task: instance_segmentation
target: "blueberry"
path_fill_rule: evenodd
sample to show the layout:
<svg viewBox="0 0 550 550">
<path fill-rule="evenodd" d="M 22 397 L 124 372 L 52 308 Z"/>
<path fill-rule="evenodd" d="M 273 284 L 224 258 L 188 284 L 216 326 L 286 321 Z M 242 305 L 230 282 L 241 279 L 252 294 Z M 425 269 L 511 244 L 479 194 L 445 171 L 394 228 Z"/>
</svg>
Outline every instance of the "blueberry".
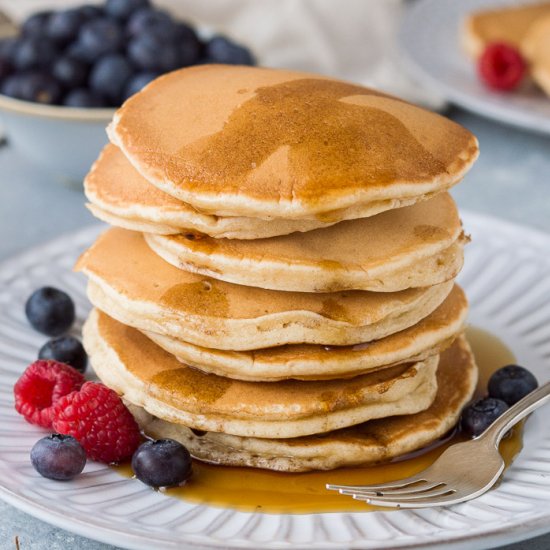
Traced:
<svg viewBox="0 0 550 550">
<path fill-rule="evenodd" d="M 85 62 L 69 56 L 65 56 L 58 59 L 54 64 L 52 68 L 52 75 L 63 85 L 67 88 L 76 88 L 84 85 L 86 82 L 88 74 L 88 66 Z"/>
<path fill-rule="evenodd" d="M 0 56 L 0 80 L 3 80 L 13 72 L 13 67 L 10 61 L 9 60 L 5 58 Z"/>
<path fill-rule="evenodd" d="M 0 41 L 0 55 L 5 58 L 11 61 L 13 58 L 14 54 L 17 49 L 19 45 L 20 40 L 15 37 L 11 37 L 1 40 Z"/>
<path fill-rule="evenodd" d="M 136 37 L 131 40 L 128 46 L 128 57 L 136 67 L 144 71 L 150 71 L 167 72 L 181 67 L 181 58 L 179 44 L 171 43 L 166 43 L 162 40 L 151 34 L 145 34 L 142 36 Z"/>
<path fill-rule="evenodd" d="M 503 401 L 489 397 L 478 400 L 464 409 L 461 420 L 461 427 L 464 432 L 471 436 L 478 436 L 487 428 L 502 414 L 508 409 L 508 405 Z"/>
<path fill-rule="evenodd" d="M 121 102 L 123 91 L 126 85 L 133 73 L 134 69 L 128 60 L 122 54 L 111 54 L 103 57 L 94 65 L 91 72 L 89 82 L 91 89 L 100 94 L 104 95 L 114 106 Z"/>
<path fill-rule="evenodd" d="M 44 72 L 31 72 L 21 75 L 20 99 L 50 105 L 59 103 L 62 95 L 62 87 L 52 76 Z"/>
<path fill-rule="evenodd" d="M 58 336 L 66 332 L 73 324 L 75 317 L 75 307 L 71 298 L 64 292 L 58 289 L 51 287 L 43 287 L 33 292 L 28 299 L 25 306 L 25 311 L 27 318 L 34 329 L 49 336 Z"/>
<path fill-rule="evenodd" d="M 205 46 L 205 57 L 212 62 L 228 64 L 250 65 L 254 65 L 255 61 L 250 51 L 246 48 L 236 44 L 224 36 L 219 35 L 212 38 Z"/>
<path fill-rule="evenodd" d="M 52 11 L 44 11 L 33 14 L 29 17 L 22 23 L 21 27 L 21 31 L 24 36 L 30 36 L 41 37 L 46 35 L 47 31 L 47 27 Z"/>
<path fill-rule="evenodd" d="M 13 75 L 6 78 L 2 83 L 0 87 L 0 93 L 4 95 L 12 98 L 21 99 L 21 93 L 22 75 Z"/>
<path fill-rule="evenodd" d="M 142 8 L 149 7 L 149 0 L 107 0 L 105 6 L 105 11 L 109 16 L 119 20 L 125 21 L 136 11 Z"/>
<path fill-rule="evenodd" d="M 514 404 L 538 387 L 538 381 L 532 373 L 523 367 L 515 365 L 508 365 L 496 371 L 489 380 L 488 389 L 490 396 L 505 402 L 510 406 Z"/>
<path fill-rule="evenodd" d="M 137 18 L 137 24 L 132 25 L 132 19 L 128 24 L 128 34 L 132 37 L 136 38 L 146 36 L 153 36 L 159 41 L 165 43 L 172 43 L 179 42 L 181 35 L 181 31 L 178 24 L 166 13 L 158 10 L 139 10 L 136 15 L 143 14 L 141 18 Z M 141 28 L 140 32 L 133 32 L 134 27 Z"/>
<path fill-rule="evenodd" d="M 91 90 L 83 88 L 78 88 L 70 91 L 63 99 L 63 105 L 76 108 L 100 108 L 108 106 L 108 102 L 99 94 Z"/>
<path fill-rule="evenodd" d="M 68 9 L 53 13 L 48 20 L 47 29 L 47 36 L 56 42 L 61 44 L 65 44 L 75 39 L 79 32 L 82 25 L 85 21 L 85 17 L 79 9 Z"/>
<path fill-rule="evenodd" d="M 153 487 L 167 487 L 180 485 L 190 477 L 192 468 L 191 457 L 187 449 L 178 442 L 170 439 L 151 441 L 142 444 L 135 452 L 132 459 L 132 468 L 137 478 L 144 483 Z"/>
<path fill-rule="evenodd" d="M 123 94 L 123 100 L 127 99 L 138 92 L 153 80 L 159 76 L 159 74 L 154 72 L 142 72 L 134 75 L 128 82 L 125 87 Z"/>
<path fill-rule="evenodd" d="M 177 26 L 177 37 L 176 39 L 179 45 L 181 58 L 180 61 L 180 66 L 188 66 L 196 64 L 201 54 L 202 45 L 193 28 L 185 23 L 179 23 Z"/>
<path fill-rule="evenodd" d="M 100 6 L 92 5 L 85 5 L 78 8 L 85 20 L 89 20 L 97 18 L 104 16 L 104 10 Z"/>
<path fill-rule="evenodd" d="M 57 55 L 57 48 L 51 40 L 44 38 L 29 37 L 19 41 L 13 53 L 12 60 L 14 66 L 17 70 L 22 71 L 46 68 L 53 63 Z"/>
<path fill-rule="evenodd" d="M 66 435 L 54 434 L 43 438 L 36 442 L 32 449 L 30 454 L 31 462 L 36 471 L 42 476 L 49 479 L 62 481 L 71 480 L 82 472 L 86 463 L 86 454 L 82 446 L 74 437 Z"/>
<path fill-rule="evenodd" d="M 90 62 L 94 62 L 99 58 L 104 55 L 117 52 L 122 48 L 124 40 L 124 36 L 122 28 L 115 22 L 106 18 L 98 18 L 85 23 L 82 27 L 77 41 L 80 45 L 81 51 L 81 55 Z"/>
<path fill-rule="evenodd" d="M 142 8 L 132 15 L 129 20 L 127 26 L 127 31 L 130 36 L 136 36 L 151 32 L 151 29 L 172 29 L 175 25 L 169 14 L 163 11 L 150 8 Z"/>
<path fill-rule="evenodd" d="M 38 356 L 39 359 L 52 360 L 58 361 L 70 365 L 83 374 L 86 370 L 88 357 L 81 342 L 77 339 L 71 336 L 62 336 L 50 340 L 43 345 L 39 351 Z"/>
<path fill-rule="evenodd" d="M 88 64 L 90 64 L 87 48 L 78 40 L 68 45 L 64 52 L 66 56 L 82 61 Z"/>
</svg>

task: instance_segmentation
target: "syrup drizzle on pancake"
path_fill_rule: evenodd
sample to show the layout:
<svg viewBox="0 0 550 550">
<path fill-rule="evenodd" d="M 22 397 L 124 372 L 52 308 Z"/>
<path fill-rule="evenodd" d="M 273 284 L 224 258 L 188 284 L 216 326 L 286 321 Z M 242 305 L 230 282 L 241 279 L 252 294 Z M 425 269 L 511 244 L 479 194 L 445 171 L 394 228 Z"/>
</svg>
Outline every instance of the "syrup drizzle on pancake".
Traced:
<svg viewBox="0 0 550 550">
<path fill-rule="evenodd" d="M 440 173 L 446 172 L 446 166 L 452 159 L 443 154 L 438 158 L 424 147 L 398 118 L 381 109 L 339 100 L 356 96 L 387 96 L 363 87 L 336 81 L 306 78 L 257 88 L 255 95 L 233 111 L 221 131 L 185 146 L 178 153 L 186 160 L 187 184 L 192 190 L 195 182 L 204 182 L 204 166 L 208 167 L 211 183 L 223 184 L 226 191 L 242 192 L 255 182 L 248 177 L 275 156 L 286 157 L 292 173 L 306 173 L 308 178 L 290 182 L 289 192 L 303 202 L 317 202 L 322 186 L 324 198 L 344 188 L 387 185 L 399 180 L 414 182 L 425 181 Z"/>
<path fill-rule="evenodd" d="M 218 287 L 214 281 L 208 280 L 204 280 L 190 283 L 183 283 L 172 286 L 160 297 L 160 303 L 169 307 L 177 309 L 184 309 L 192 314 L 200 314 L 214 316 L 225 316 L 228 314 L 229 304 L 226 293 Z"/>
</svg>

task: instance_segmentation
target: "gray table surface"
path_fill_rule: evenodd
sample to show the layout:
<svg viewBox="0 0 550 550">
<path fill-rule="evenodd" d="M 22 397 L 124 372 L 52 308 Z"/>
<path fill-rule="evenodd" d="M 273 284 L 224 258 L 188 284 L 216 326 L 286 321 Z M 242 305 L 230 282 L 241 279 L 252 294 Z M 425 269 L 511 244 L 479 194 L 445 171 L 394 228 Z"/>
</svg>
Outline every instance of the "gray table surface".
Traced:
<svg viewBox="0 0 550 550">
<path fill-rule="evenodd" d="M 482 152 L 479 160 L 463 182 L 452 192 L 461 207 L 490 214 L 550 232 L 550 138 L 499 125 L 455 109 L 449 115 L 473 131 L 479 138 Z M 8 146 L 0 150 L 0 261 L 25 249 L 93 222 L 93 218 L 84 207 L 84 198 L 80 191 L 64 187 L 34 167 L 29 165 Z M 114 547 L 79 537 L 35 519 L 0 501 L 0 549 L 15 549 L 14 538 L 18 536 L 22 550 L 53 550 L 57 549 L 108 550 Z M 502 550 L 548 550 L 550 546 L 550 535 L 506 546 Z"/>
</svg>

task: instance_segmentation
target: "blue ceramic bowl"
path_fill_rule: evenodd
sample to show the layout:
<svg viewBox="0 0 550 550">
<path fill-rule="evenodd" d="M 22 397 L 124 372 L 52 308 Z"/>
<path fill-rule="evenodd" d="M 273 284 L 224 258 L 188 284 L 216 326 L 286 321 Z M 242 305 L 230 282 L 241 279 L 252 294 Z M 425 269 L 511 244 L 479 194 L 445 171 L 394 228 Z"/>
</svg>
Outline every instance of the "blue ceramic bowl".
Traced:
<svg viewBox="0 0 550 550">
<path fill-rule="evenodd" d="M 97 157 L 103 145 L 107 143 L 106 127 L 114 113 L 115 109 L 88 109 L 46 105 L 19 100 L 0 95 L 0 119 L 9 143 L 29 161 L 59 179 L 74 184 L 80 184 L 92 164 Z"/>
</svg>

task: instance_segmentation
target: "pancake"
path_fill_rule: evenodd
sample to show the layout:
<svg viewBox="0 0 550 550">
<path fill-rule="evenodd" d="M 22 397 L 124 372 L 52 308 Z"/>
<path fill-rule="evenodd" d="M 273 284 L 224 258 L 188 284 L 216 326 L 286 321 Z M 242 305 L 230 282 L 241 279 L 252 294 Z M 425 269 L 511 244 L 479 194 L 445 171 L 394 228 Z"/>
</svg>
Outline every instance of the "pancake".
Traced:
<svg viewBox="0 0 550 550">
<path fill-rule="evenodd" d="M 548 95 L 550 95 L 550 3 L 549 5 L 548 14 L 540 18 L 530 26 L 523 39 L 521 45 L 522 50 L 530 65 L 530 72 L 533 79 L 542 89 Z"/>
<path fill-rule="evenodd" d="M 431 199 L 408 207 L 392 210 L 372 217 L 342 222 L 328 228 L 266 239 L 248 240 L 215 239 L 204 235 L 192 234 L 167 236 L 150 234 L 145 236 L 150 247 L 165 260 L 180 269 L 243 285 L 276 290 L 307 292 L 331 292 L 354 289 L 381 292 L 394 292 L 409 288 L 434 285 L 455 278 L 463 264 L 462 228 L 455 203 L 448 193 L 441 193 Z"/>
<path fill-rule="evenodd" d="M 332 222 L 364 217 L 425 199 L 458 183 L 479 154 L 477 140 L 470 132 L 450 120 L 377 91 L 313 74 L 244 66 L 202 65 L 173 72 L 158 78 L 129 100 L 117 111 L 109 128 L 110 138 L 144 177 L 162 190 L 202 211 L 221 216 L 239 216 Z"/>
<path fill-rule="evenodd" d="M 501 7 L 473 12 L 465 20 L 462 31 L 462 43 L 465 50 L 471 57 L 476 58 L 480 56 L 488 44 L 494 42 L 505 42 L 522 50 L 522 43 L 531 25 L 545 16 L 550 14 L 550 2 L 542 2 L 540 3 L 531 3 Z"/>
<path fill-rule="evenodd" d="M 112 225 L 132 230 L 165 235 L 192 232 L 200 232 L 217 238 L 256 239 L 287 234 L 297 231 L 306 231 L 331 225 L 318 220 L 288 220 L 280 219 L 268 220 L 246 217 L 221 217 L 205 214 L 165 193 L 153 186 L 134 168 L 117 147 L 109 143 L 104 149 L 85 179 L 84 188 L 87 197 L 90 202 L 87 206 L 96 217 Z"/>
<path fill-rule="evenodd" d="M 409 328 L 381 339 L 369 343 L 343 347 L 304 345 L 292 345 L 245 352 L 225 351 L 200 347 L 180 340 L 149 332 L 144 333 L 158 345 L 175 356 L 182 362 L 205 371 L 232 378 L 253 381 L 274 381 L 291 378 L 306 380 L 316 380 L 349 377 L 407 362 L 421 361 L 446 349 L 463 329 L 468 310 L 466 298 L 460 287 L 456 286 L 442 304 L 428 316 Z"/>
<path fill-rule="evenodd" d="M 182 364 L 173 356 L 160 348 L 138 331 L 122 324 L 94 309 L 83 330 L 84 344 L 95 372 L 105 384 L 119 393 L 130 403 L 143 407 L 152 414 L 167 421 L 179 423 L 197 429 L 258 438 L 289 438 L 325 432 L 360 423 L 370 419 L 417 412 L 426 409 L 433 402 L 437 388 L 436 373 L 439 356 L 435 355 L 422 362 L 410 363 L 345 380 L 319 381 L 244 382 L 207 374 Z"/>
<path fill-rule="evenodd" d="M 374 420 L 350 427 L 318 435 L 289 439 L 270 439 L 248 438 L 212 432 L 200 434 L 182 425 L 165 421 L 146 412 L 143 408 L 130 405 L 131 410 L 145 433 L 154 438 L 169 438 L 177 440 L 186 446 L 195 458 L 212 463 L 233 466 L 244 466 L 288 472 L 298 472 L 312 470 L 327 470 L 340 467 L 365 465 L 387 461 L 426 446 L 443 436 L 456 425 L 462 409 L 472 397 L 477 381 L 477 369 L 473 355 L 464 337 L 460 337 L 454 344 L 441 355 L 437 375 L 438 388 L 435 399 L 429 408 L 419 413 Z"/>
<path fill-rule="evenodd" d="M 235 350 L 257 349 L 295 343 L 305 343 L 329 345 L 352 345 L 378 339 L 413 325 L 428 315 L 441 304 L 452 288 L 452 282 L 419 289 L 411 289 L 395 293 L 378 293 L 355 291 L 324 294 L 273 291 L 236 285 L 185 272 L 170 265 L 151 251 L 140 234 L 115 228 L 106 232 L 82 256 L 75 267 L 89 276 L 88 295 L 94 305 L 119 321 L 139 329 L 162 334 L 204 347 Z"/>
</svg>

